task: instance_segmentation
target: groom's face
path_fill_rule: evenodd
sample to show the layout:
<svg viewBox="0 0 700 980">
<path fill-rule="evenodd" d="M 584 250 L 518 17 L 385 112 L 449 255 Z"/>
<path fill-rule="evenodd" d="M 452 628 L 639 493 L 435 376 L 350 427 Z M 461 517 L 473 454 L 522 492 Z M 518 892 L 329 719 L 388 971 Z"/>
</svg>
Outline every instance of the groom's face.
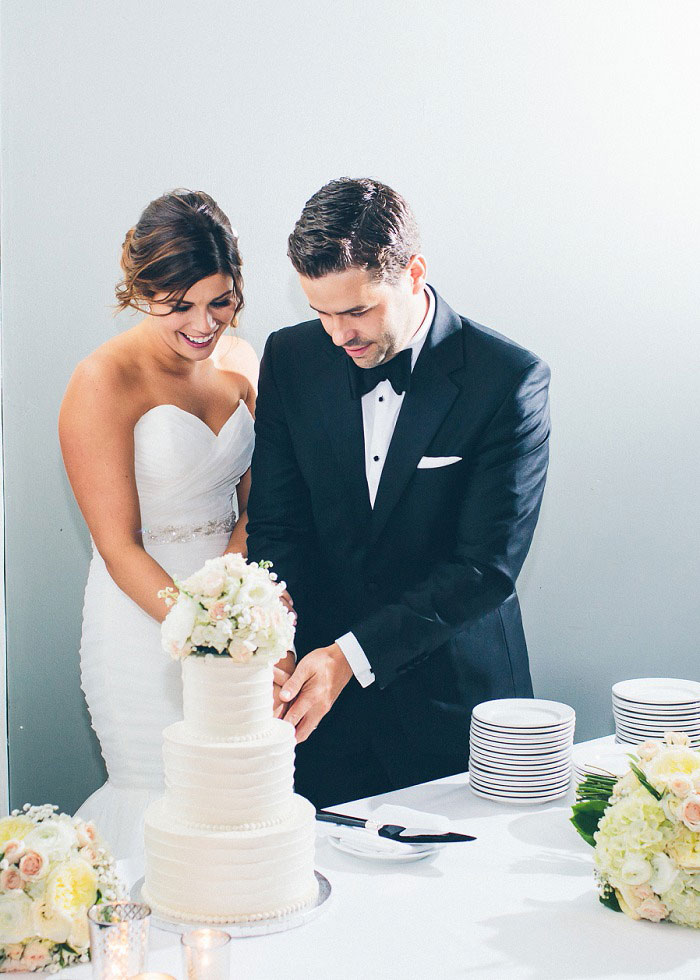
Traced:
<svg viewBox="0 0 700 980">
<path fill-rule="evenodd" d="M 421 256 L 416 256 L 396 281 L 376 280 L 366 270 L 354 268 L 312 279 L 300 275 L 301 284 L 311 306 L 317 313 L 326 332 L 336 346 L 342 347 L 359 367 L 370 368 L 388 360 L 404 348 L 421 323 L 427 308 L 425 293 L 425 264 Z"/>
</svg>

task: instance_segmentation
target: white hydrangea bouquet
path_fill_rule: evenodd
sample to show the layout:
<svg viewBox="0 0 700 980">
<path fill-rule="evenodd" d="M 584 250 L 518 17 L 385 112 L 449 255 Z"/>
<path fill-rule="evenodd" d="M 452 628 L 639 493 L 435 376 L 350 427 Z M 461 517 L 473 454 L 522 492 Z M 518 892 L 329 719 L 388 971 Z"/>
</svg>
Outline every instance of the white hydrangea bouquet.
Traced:
<svg viewBox="0 0 700 980">
<path fill-rule="evenodd" d="M 700 752 L 691 748 L 687 734 L 667 732 L 663 742 L 649 741 L 637 746 L 636 755 L 630 755 L 630 770 L 620 779 L 607 775 L 588 776 L 578 788 L 578 801 L 573 808 L 572 822 L 582 837 L 595 848 L 594 859 L 602 903 L 635 919 L 667 920 L 700 928 Z"/>
<path fill-rule="evenodd" d="M 123 887 L 116 874 L 114 860 L 100 840 L 93 824 L 61 813 L 53 805 L 33 806 L 26 805 L 22 811 L 16 810 L 0 821 L 0 972 L 56 972 L 62 968 L 89 959 L 89 937 L 87 911 L 91 906 L 124 897 Z"/>
<path fill-rule="evenodd" d="M 286 587 L 284 582 L 278 582 L 269 562 L 249 563 L 239 554 L 228 554 L 206 561 L 204 567 L 183 581 L 175 579 L 176 589 L 170 588 L 158 593 L 171 608 L 161 626 L 163 648 L 175 659 L 183 659 L 191 655 L 207 655 L 228 656 L 237 663 L 248 663 L 252 660 L 262 663 L 275 663 L 291 649 L 294 637 L 294 617 L 280 598 Z"/>
</svg>

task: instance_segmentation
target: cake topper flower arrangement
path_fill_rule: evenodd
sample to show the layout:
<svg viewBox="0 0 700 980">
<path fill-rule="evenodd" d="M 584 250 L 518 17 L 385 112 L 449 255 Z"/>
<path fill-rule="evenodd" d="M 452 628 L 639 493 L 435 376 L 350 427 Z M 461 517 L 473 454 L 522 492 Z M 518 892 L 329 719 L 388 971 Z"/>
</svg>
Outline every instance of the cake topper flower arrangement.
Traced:
<svg viewBox="0 0 700 980">
<path fill-rule="evenodd" d="M 114 861 L 99 837 L 93 824 L 61 813 L 52 805 L 27 806 L 0 820 L 0 972 L 58 972 L 61 968 L 89 960 L 88 908 L 124 897 L 124 889 L 116 874 Z"/>
<path fill-rule="evenodd" d="M 601 900 L 604 904 L 635 919 L 665 920 L 700 928 L 700 752 L 690 747 L 688 736 L 683 733 L 666 732 L 664 742 L 650 741 L 640 744 L 631 757 L 630 770 L 620 779 L 608 775 L 588 776 L 578 788 L 578 801 L 573 808 L 572 822 L 581 836 L 595 848 L 594 859 Z"/>
<path fill-rule="evenodd" d="M 161 629 L 163 647 L 174 659 L 183 659 L 191 655 L 206 655 L 227 656 L 237 663 L 275 663 L 291 649 L 294 637 L 294 616 L 286 607 L 281 597 L 285 590 L 285 582 L 278 582 L 269 562 L 249 563 L 239 554 L 228 554 L 206 561 L 204 567 L 184 580 L 175 579 L 176 589 L 169 588 L 158 593 L 170 607 Z"/>
</svg>

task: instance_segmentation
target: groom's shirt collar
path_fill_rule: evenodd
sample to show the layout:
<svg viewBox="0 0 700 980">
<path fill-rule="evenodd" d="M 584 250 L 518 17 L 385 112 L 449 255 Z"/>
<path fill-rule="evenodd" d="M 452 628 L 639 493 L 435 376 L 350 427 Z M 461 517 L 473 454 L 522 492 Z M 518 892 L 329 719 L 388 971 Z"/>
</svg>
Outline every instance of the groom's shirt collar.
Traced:
<svg viewBox="0 0 700 980">
<path fill-rule="evenodd" d="M 413 370 L 418 357 L 422 349 L 435 317 L 436 300 L 433 290 L 426 284 L 425 289 L 428 299 L 428 308 L 421 325 L 404 349 L 411 348 L 411 370 Z"/>
</svg>

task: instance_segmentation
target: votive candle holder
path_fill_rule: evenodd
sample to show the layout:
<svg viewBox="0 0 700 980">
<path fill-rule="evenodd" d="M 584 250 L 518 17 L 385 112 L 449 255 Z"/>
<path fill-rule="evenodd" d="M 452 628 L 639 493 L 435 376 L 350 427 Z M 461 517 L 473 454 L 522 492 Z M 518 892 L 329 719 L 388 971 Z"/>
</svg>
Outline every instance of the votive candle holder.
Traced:
<svg viewBox="0 0 700 980">
<path fill-rule="evenodd" d="M 181 941 L 185 973 L 185 980 L 228 980 L 230 972 L 230 935 L 221 930 L 203 928 L 190 931 L 182 934 Z"/>
<path fill-rule="evenodd" d="M 127 901 L 118 901 L 93 906 L 88 912 L 92 969 L 94 980 L 126 980 L 144 970 L 147 956 L 151 910 L 148 905 Z"/>
</svg>

